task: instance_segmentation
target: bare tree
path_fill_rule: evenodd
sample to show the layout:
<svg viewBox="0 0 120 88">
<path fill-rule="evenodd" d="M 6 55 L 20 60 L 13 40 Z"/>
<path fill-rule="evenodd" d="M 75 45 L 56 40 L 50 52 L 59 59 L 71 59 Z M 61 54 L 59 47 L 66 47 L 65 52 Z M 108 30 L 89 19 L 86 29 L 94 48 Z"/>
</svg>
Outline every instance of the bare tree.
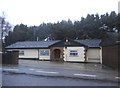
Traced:
<svg viewBox="0 0 120 88">
<path fill-rule="evenodd" d="M 4 49 L 4 47 L 5 41 L 4 41 L 6 36 L 8 36 L 9 31 L 11 31 L 12 26 L 11 25 L 8 21 L 7 22 L 5 18 L 4 11 L 1 17 L 0 15 L 0 42 L 2 46 L 2 49 Z"/>
</svg>

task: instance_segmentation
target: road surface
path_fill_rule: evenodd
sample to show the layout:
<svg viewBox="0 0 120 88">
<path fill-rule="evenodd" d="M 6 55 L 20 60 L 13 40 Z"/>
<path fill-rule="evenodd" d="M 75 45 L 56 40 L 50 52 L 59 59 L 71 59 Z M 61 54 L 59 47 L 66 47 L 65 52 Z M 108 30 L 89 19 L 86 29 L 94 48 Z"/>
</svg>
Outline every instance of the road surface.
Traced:
<svg viewBox="0 0 120 88">
<path fill-rule="evenodd" d="M 78 79 L 66 78 L 62 77 L 64 78 L 50 77 L 44 77 L 37 75 L 20 74 L 15 74 L 7 72 L 3 72 L 3 86 L 118 86 L 118 83 L 114 82 L 107 82 L 103 81 L 91 80 Z"/>
</svg>

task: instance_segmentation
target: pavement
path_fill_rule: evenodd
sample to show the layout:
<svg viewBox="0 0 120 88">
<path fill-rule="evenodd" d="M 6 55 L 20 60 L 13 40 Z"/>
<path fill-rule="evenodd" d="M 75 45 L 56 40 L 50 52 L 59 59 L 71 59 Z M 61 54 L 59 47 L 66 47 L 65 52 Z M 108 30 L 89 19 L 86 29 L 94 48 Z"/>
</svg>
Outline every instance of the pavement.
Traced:
<svg viewBox="0 0 120 88">
<path fill-rule="evenodd" d="M 118 82 L 120 79 L 120 77 L 118 77 L 118 70 L 113 69 L 105 66 L 98 63 L 79 63 L 63 62 L 55 62 L 45 61 L 29 60 L 19 60 L 19 65 L 3 65 L 2 70 L 4 72 L 8 72 L 14 74 L 20 74 L 33 75 L 45 77 L 54 77 L 61 78 L 65 77 L 63 78 L 81 79 L 91 80 L 106 81 Z"/>
</svg>

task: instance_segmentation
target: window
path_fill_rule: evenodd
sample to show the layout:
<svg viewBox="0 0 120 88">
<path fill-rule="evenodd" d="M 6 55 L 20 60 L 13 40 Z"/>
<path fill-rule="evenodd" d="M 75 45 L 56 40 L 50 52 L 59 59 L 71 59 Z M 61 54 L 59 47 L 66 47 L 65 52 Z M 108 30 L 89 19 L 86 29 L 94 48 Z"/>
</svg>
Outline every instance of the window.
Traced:
<svg viewBox="0 0 120 88">
<path fill-rule="evenodd" d="M 22 56 L 24 56 L 24 51 L 19 51 L 19 55 Z"/>
<path fill-rule="evenodd" d="M 78 51 L 76 50 L 71 50 L 70 52 L 70 56 L 73 57 L 77 57 L 78 55 Z"/>
<path fill-rule="evenodd" d="M 41 56 L 49 56 L 49 50 L 41 50 L 40 53 Z"/>
</svg>

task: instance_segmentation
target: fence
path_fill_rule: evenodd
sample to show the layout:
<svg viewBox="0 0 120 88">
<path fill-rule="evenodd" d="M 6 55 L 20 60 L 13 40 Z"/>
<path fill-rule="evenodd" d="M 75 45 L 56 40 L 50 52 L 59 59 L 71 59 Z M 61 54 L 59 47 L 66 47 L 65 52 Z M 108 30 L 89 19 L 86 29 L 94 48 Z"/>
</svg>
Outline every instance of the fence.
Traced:
<svg viewBox="0 0 120 88">
<path fill-rule="evenodd" d="M 19 51 L 7 51 L 4 53 L 2 53 L 2 64 L 18 64 L 18 59 Z"/>
</svg>

